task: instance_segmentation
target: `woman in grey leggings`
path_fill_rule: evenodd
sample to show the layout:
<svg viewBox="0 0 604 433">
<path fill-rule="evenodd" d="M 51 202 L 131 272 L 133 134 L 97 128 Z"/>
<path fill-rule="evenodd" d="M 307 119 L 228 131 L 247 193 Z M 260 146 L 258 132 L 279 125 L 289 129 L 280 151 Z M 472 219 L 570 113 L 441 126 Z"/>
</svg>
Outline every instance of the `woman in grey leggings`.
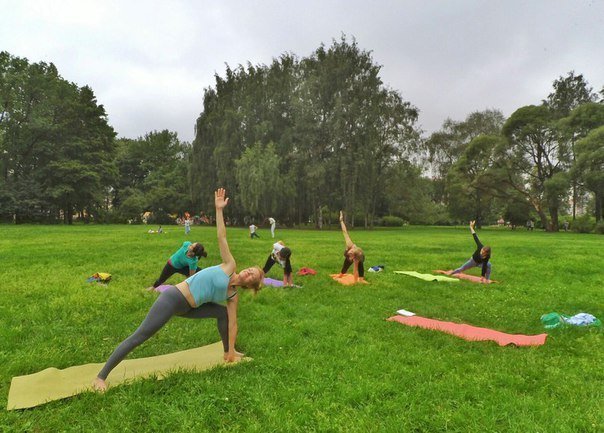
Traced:
<svg viewBox="0 0 604 433">
<path fill-rule="evenodd" d="M 160 295 L 137 330 L 116 348 L 93 383 L 95 389 L 103 391 L 107 388 L 106 380 L 111 370 L 135 348 L 151 337 L 174 316 L 189 318 L 216 318 L 219 332 L 224 346 L 224 360 L 229 363 L 239 360 L 243 355 L 235 350 L 237 331 L 237 308 L 238 302 L 237 287 L 248 288 L 258 292 L 265 273 L 258 267 L 248 268 L 236 273 L 236 263 L 228 247 L 223 214 L 223 209 L 228 203 L 225 190 L 221 188 L 215 192 L 215 198 L 217 233 L 219 248 L 222 260 L 222 264 L 201 270 L 178 285 L 170 287 Z M 226 301 L 226 307 L 218 303 Z"/>
</svg>

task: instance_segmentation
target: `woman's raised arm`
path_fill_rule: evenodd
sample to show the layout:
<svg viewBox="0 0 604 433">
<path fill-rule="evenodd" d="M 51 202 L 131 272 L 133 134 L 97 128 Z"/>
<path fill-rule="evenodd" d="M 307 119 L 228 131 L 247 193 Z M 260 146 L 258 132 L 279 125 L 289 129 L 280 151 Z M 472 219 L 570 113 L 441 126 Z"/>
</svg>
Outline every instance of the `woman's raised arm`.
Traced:
<svg viewBox="0 0 604 433">
<path fill-rule="evenodd" d="M 232 273 L 235 269 L 236 264 L 234 258 L 231 253 L 227 242 L 226 233 L 226 227 L 224 221 L 223 210 L 227 205 L 229 200 L 226 196 L 226 192 L 224 188 L 220 188 L 215 191 L 216 222 L 218 243 L 222 261 L 226 266 L 225 272 L 228 274 Z"/>
</svg>

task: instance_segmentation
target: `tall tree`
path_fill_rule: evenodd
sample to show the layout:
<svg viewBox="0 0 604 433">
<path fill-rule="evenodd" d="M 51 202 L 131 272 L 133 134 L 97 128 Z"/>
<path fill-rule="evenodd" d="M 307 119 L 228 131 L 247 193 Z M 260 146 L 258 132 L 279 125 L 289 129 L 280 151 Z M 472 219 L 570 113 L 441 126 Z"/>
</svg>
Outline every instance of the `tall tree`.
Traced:
<svg viewBox="0 0 604 433">
<path fill-rule="evenodd" d="M 587 135 L 590 131 L 600 126 L 604 125 L 604 104 L 588 102 L 574 108 L 567 117 L 560 119 L 558 123 L 561 139 L 569 143 L 571 151 L 572 165 L 576 165 L 576 142 Z M 571 172 L 572 194 L 572 211 L 573 221 L 576 217 L 576 208 L 582 195 L 580 172 L 576 170 Z"/>
<path fill-rule="evenodd" d="M 540 217 L 543 226 L 549 231 L 558 231 L 558 213 L 563 194 L 564 173 L 569 157 L 569 150 L 558 138 L 555 122 L 551 112 L 547 107 L 543 106 L 525 106 L 515 111 L 506 122 L 503 128 L 503 134 L 508 138 L 508 143 L 501 143 L 496 150 L 497 167 L 501 169 L 506 185 L 525 197 L 531 204 Z"/>
<path fill-rule="evenodd" d="M 594 194 L 595 201 L 594 212 L 597 221 L 602 221 L 604 201 L 604 125 L 593 130 L 585 137 L 578 141 L 576 147 L 577 157 L 575 166 L 573 170 L 578 173 L 578 177 L 584 181 L 587 188 L 589 188 Z"/>
<path fill-rule="evenodd" d="M 488 109 L 483 111 L 477 111 L 469 114 L 464 121 L 455 121 L 451 119 L 446 119 L 441 129 L 430 136 L 424 143 L 424 148 L 427 155 L 427 161 L 436 186 L 440 193 L 437 200 L 448 204 L 446 193 L 450 190 L 447 186 L 447 176 L 449 171 L 463 154 L 465 149 L 473 139 L 481 135 L 488 135 L 493 136 L 499 134 L 506 119 L 500 111 L 495 109 Z"/>
<path fill-rule="evenodd" d="M 570 71 L 565 78 L 561 76 L 553 82 L 554 91 L 549 94 L 546 100 L 543 101 L 543 104 L 548 107 L 555 118 L 560 118 L 568 116 L 572 110 L 579 106 L 596 100 L 597 96 L 584 78 L 582 74 L 576 75 L 574 71 Z"/>
<path fill-rule="evenodd" d="M 448 184 L 450 200 L 449 207 L 452 216 L 465 220 L 474 219 L 481 225 L 489 214 L 491 204 L 495 195 L 495 185 L 497 181 L 493 174 L 491 169 L 494 165 L 496 156 L 494 152 L 497 147 L 505 146 L 505 140 L 502 136 L 481 135 L 472 139 L 450 171 L 448 177 Z"/>
</svg>

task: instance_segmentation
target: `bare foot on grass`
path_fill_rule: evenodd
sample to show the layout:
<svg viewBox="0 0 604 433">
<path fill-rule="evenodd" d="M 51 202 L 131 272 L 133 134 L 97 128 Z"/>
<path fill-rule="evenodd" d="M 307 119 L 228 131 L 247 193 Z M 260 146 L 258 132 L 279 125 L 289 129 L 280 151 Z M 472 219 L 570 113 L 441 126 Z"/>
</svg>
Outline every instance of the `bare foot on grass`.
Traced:
<svg viewBox="0 0 604 433">
<path fill-rule="evenodd" d="M 223 357 L 224 361 L 229 362 L 239 362 L 245 355 L 246 354 L 236 351 L 235 352 L 233 357 L 229 357 L 229 354 L 225 352 Z"/>
</svg>

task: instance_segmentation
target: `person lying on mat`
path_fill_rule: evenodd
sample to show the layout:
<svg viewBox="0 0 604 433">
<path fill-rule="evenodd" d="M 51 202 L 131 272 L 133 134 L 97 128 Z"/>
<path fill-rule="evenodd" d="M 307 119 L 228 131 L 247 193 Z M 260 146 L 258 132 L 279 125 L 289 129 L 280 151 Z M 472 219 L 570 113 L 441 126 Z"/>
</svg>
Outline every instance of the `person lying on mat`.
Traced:
<svg viewBox="0 0 604 433">
<path fill-rule="evenodd" d="M 186 240 L 179 249 L 169 258 L 162 271 L 159 277 L 148 290 L 152 290 L 161 285 L 175 273 L 179 273 L 186 276 L 191 276 L 202 269 L 198 267 L 198 260 L 202 257 L 207 257 L 207 253 L 203 245 L 198 242 L 192 243 Z"/>
<path fill-rule="evenodd" d="M 283 280 L 284 286 L 293 286 L 292 268 L 290 263 L 291 251 L 281 240 L 273 244 L 273 250 L 269 255 L 263 269 L 263 273 L 267 274 L 275 263 L 278 263 L 284 269 Z"/>
<path fill-rule="evenodd" d="M 348 234 L 342 211 L 340 211 L 339 219 L 346 244 L 346 248 L 344 254 L 344 262 L 339 276 L 344 276 L 347 272 L 351 264 L 354 265 L 353 269 L 354 281 L 364 280 L 364 263 L 365 257 L 362 249 L 355 245 Z"/>
<path fill-rule="evenodd" d="M 216 222 L 218 243 L 222 261 L 220 265 L 205 268 L 182 282 L 162 292 L 150 309 L 146 317 L 136 331 L 121 343 L 111 355 L 93 383 L 94 389 L 102 391 L 106 389 L 106 378 L 115 366 L 120 362 L 135 348 L 147 340 L 163 327 L 174 316 L 193 319 L 216 318 L 219 333 L 223 344 L 225 362 L 239 361 L 243 355 L 235 350 L 235 346 L 238 329 L 237 324 L 238 287 L 251 289 L 256 293 L 260 288 L 265 273 L 258 267 L 247 268 L 237 273 L 235 260 L 231 253 L 227 242 L 223 211 L 229 200 L 224 189 L 220 187 L 215 193 Z M 218 303 L 226 301 L 226 306 Z"/>
<path fill-rule="evenodd" d="M 453 275 L 462 272 L 467 269 L 481 265 L 482 267 L 481 282 L 486 283 L 490 281 L 491 267 L 490 259 L 491 255 L 491 246 L 483 246 L 478 237 L 475 231 L 475 221 L 470 221 L 470 229 L 476 244 L 477 248 L 470 259 L 460 267 L 454 270 L 447 272 L 447 275 Z"/>
</svg>

